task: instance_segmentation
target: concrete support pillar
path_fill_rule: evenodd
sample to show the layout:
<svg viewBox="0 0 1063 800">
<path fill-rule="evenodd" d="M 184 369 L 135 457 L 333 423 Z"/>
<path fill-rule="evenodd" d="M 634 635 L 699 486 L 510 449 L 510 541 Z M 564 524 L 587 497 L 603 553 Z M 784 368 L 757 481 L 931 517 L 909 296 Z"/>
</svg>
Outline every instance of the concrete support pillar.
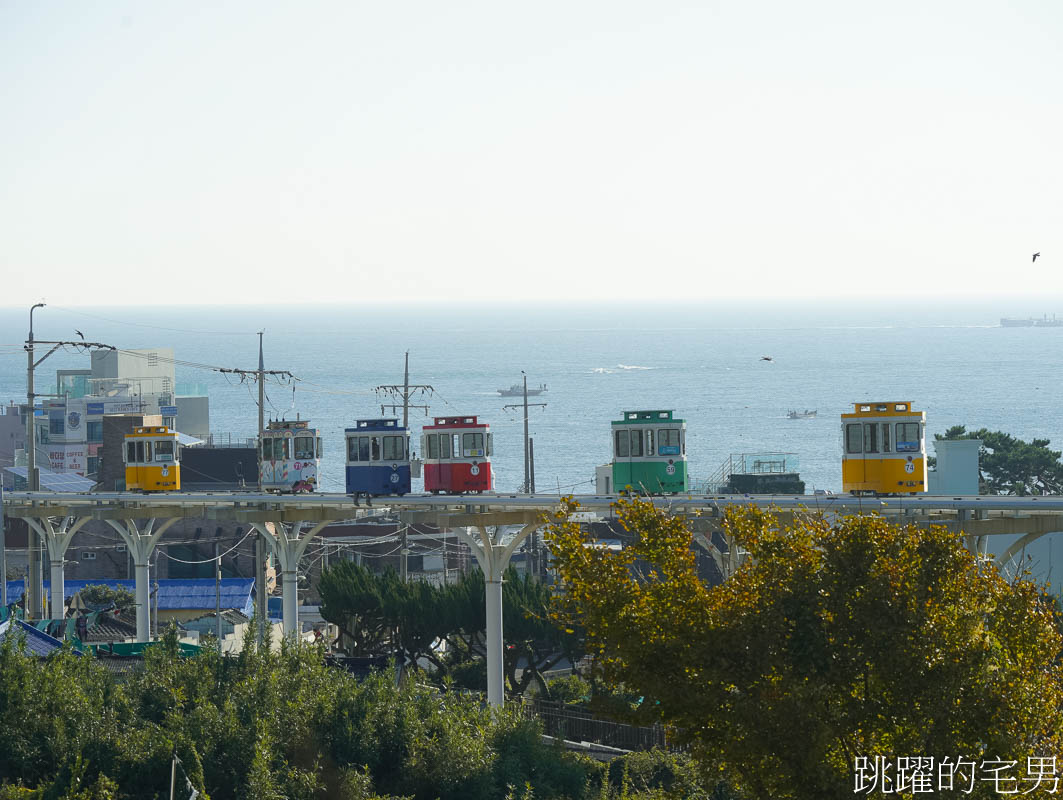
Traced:
<svg viewBox="0 0 1063 800">
<path fill-rule="evenodd" d="M 57 559 L 53 559 L 50 563 L 50 618 L 55 619 L 65 619 L 65 581 L 64 562 L 61 557 Z"/>
<path fill-rule="evenodd" d="M 493 579 L 489 577 L 486 581 L 486 614 L 488 703 L 493 706 L 502 706 L 504 701 L 503 636 L 503 608 L 501 575 Z"/>
<path fill-rule="evenodd" d="M 58 518 L 45 517 L 37 519 L 27 518 L 31 541 L 38 536 L 45 547 L 50 565 L 50 575 L 49 610 L 51 618 L 60 619 L 65 618 L 65 590 L 64 563 L 65 553 L 74 535 L 90 518 L 84 517 L 76 520 L 72 517 Z M 39 598 L 34 605 L 34 619 L 43 612 L 43 598 Z M 27 601 L 32 600 L 27 593 Z"/>
<path fill-rule="evenodd" d="M 294 636 L 298 637 L 301 632 L 298 616 L 298 568 L 299 562 L 309 543 L 329 522 L 319 522 L 304 531 L 306 523 L 298 522 L 289 524 L 277 521 L 270 523 L 254 523 L 254 528 L 270 542 L 281 567 L 282 589 L 282 630 L 285 637 Z"/>
<path fill-rule="evenodd" d="M 282 572 L 282 606 L 283 610 L 282 629 L 285 637 L 293 635 L 298 636 L 301 632 L 298 617 L 298 575 L 297 570 L 285 568 Z"/>
<path fill-rule="evenodd" d="M 470 547 L 485 576 L 485 594 L 487 657 L 487 695 L 489 704 L 500 708 L 504 702 L 504 673 L 502 656 L 504 643 L 503 626 L 502 577 L 514 552 L 542 523 L 528 523 L 508 542 L 503 545 L 501 527 L 497 526 L 493 538 L 486 527 L 477 527 L 480 542 L 470 533 L 470 528 L 454 528 L 455 534 Z"/>
<path fill-rule="evenodd" d="M 117 532 L 126 544 L 134 563 L 137 642 L 150 642 L 150 602 L 149 563 L 151 554 L 164 532 L 171 526 L 177 522 L 179 518 L 174 517 L 165 520 L 156 528 L 154 518 L 148 519 L 142 530 L 138 527 L 135 520 L 129 519 L 119 522 L 108 518 L 107 523 Z"/>
<path fill-rule="evenodd" d="M 150 589 L 149 566 L 146 557 L 143 562 L 135 562 L 134 569 L 136 608 L 136 638 L 138 642 L 150 642 Z"/>
</svg>

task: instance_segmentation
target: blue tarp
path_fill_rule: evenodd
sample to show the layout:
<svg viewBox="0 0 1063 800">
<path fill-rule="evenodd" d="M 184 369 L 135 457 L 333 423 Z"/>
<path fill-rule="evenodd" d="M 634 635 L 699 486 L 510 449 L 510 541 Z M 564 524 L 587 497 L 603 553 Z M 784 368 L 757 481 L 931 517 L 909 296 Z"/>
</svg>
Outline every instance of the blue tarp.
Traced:
<svg viewBox="0 0 1063 800">
<path fill-rule="evenodd" d="M 209 611 L 215 609 L 215 581 L 209 578 L 199 579 L 159 579 L 158 606 L 160 610 L 200 610 Z M 220 587 L 221 609 L 235 609 L 250 617 L 253 611 L 254 578 L 222 578 Z M 64 599 L 68 600 L 81 589 L 91 585 L 103 585 L 113 589 L 121 587 L 135 594 L 135 580 L 102 579 L 68 579 L 64 581 Z M 8 602 L 16 602 L 24 592 L 23 580 L 7 580 Z M 50 588 L 50 580 L 44 580 L 46 597 Z M 151 591 L 154 592 L 155 581 L 151 581 Z"/>
</svg>

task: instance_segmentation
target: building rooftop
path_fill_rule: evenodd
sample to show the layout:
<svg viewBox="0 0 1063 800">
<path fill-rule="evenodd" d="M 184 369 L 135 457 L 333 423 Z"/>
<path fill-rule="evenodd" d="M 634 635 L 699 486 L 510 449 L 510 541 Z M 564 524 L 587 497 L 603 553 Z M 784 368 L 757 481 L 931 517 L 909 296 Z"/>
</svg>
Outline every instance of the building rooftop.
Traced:
<svg viewBox="0 0 1063 800">
<path fill-rule="evenodd" d="M 160 611 L 175 610 L 213 610 L 215 606 L 215 581 L 210 578 L 195 579 L 163 579 L 158 581 L 158 607 Z M 252 594 L 255 582 L 253 578 L 222 578 L 220 587 L 221 607 L 225 609 L 235 609 L 249 615 L 254 611 Z M 68 579 L 64 581 L 64 599 L 68 600 L 75 594 L 90 585 L 103 585 L 113 589 L 123 588 L 135 594 L 135 584 L 134 580 L 97 578 L 93 579 Z M 8 598 L 13 601 L 24 593 L 24 579 L 7 581 Z M 44 584 L 46 593 L 50 590 L 50 581 L 46 580 Z M 151 580 L 151 590 L 153 594 L 156 581 Z"/>
</svg>

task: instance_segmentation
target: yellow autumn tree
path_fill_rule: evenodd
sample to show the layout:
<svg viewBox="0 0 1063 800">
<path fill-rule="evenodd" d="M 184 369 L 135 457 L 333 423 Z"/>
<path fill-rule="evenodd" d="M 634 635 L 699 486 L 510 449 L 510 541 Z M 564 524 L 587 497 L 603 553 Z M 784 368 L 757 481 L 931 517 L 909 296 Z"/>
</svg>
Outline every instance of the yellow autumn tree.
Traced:
<svg viewBox="0 0 1063 800">
<path fill-rule="evenodd" d="M 1054 602 L 1030 581 L 1006 581 L 991 563 L 980 562 L 944 527 L 902 527 L 877 516 L 853 516 L 832 523 L 811 513 L 784 525 L 775 515 L 750 508 L 730 508 L 724 519 L 725 530 L 750 557 L 724 584 L 709 588 L 696 575 L 691 531 L 683 519 L 663 513 L 646 501 L 626 498 L 617 504 L 618 519 L 634 540 L 620 552 L 591 547 L 579 525 L 566 521 L 575 506 L 568 503 L 548 529 L 561 590 L 555 610 L 561 624 L 582 626 L 602 679 L 642 695 L 641 713 L 670 725 L 707 768 L 722 769 L 743 795 L 759 798 L 848 798 L 876 791 L 869 782 L 872 767 L 898 798 L 917 795 L 909 766 L 916 763 L 930 771 L 936 792 L 951 768 L 955 797 L 997 797 L 1009 788 L 1039 796 L 1051 785 L 1044 760 L 1059 753 L 1063 688 L 1058 661 L 1062 644 Z M 1000 784 L 1001 764 L 1009 764 L 1011 783 Z M 995 766 L 997 781 L 986 779 Z"/>
</svg>

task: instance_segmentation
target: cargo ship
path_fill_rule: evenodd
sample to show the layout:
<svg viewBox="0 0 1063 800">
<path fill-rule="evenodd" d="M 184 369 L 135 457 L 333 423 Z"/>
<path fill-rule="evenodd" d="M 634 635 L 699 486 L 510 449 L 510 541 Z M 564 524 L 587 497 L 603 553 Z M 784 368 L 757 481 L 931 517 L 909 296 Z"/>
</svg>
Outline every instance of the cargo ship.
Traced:
<svg viewBox="0 0 1063 800">
<path fill-rule="evenodd" d="M 1054 315 L 1050 318 L 1046 315 L 1039 319 L 1031 318 L 1001 318 L 1000 323 L 1001 327 L 1063 327 L 1063 320 L 1059 319 Z"/>
</svg>

